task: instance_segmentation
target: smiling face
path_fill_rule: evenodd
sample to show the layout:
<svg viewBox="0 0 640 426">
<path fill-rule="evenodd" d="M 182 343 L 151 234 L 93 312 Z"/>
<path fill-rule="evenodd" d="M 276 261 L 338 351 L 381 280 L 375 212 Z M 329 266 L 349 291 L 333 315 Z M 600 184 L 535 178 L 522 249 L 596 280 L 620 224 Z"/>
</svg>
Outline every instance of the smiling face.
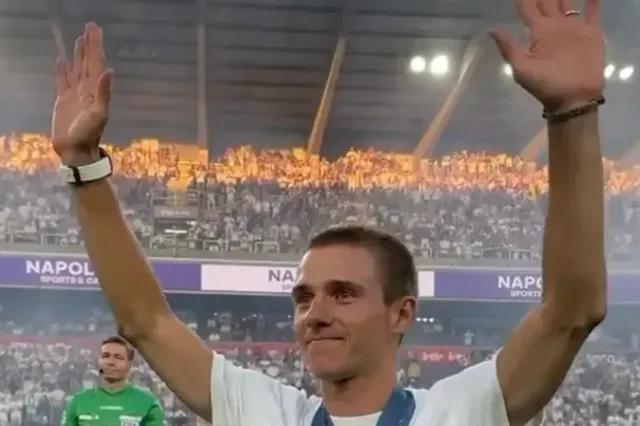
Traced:
<svg viewBox="0 0 640 426">
<path fill-rule="evenodd" d="M 302 348 L 307 366 L 319 380 L 341 381 L 376 370 L 384 359 L 394 359 L 399 337 L 410 326 L 416 301 L 411 297 L 401 298 L 391 303 L 386 303 L 383 290 L 385 273 L 373 249 L 353 244 L 329 244 L 311 248 L 305 255 L 301 263 L 297 284 L 293 291 L 294 309 L 294 326 L 296 337 Z"/>
</svg>

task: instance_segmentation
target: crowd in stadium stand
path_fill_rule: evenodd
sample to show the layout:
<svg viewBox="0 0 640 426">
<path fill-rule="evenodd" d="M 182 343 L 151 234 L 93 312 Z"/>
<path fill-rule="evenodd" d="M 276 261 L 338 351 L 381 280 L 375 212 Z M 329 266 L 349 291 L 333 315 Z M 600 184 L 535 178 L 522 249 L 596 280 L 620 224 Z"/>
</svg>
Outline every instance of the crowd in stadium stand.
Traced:
<svg viewBox="0 0 640 426">
<path fill-rule="evenodd" d="M 355 222 L 382 227 L 400 237 L 419 256 L 465 258 L 531 258 L 539 255 L 547 188 L 547 170 L 514 157 L 464 152 L 415 164 L 409 156 L 372 151 L 350 151 L 332 162 L 294 150 L 255 151 L 249 147 L 239 147 L 212 161 L 199 154 L 187 161 L 177 145 L 163 145 L 153 140 L 141 140 L 126 148 L 108 147 L 117 170 L 114 181 L 125 212 L 139 239 L 148 247 L 171 247 L 177 237 L 166 230 L 182 228 L 185 247 L 203 250 L 295 253 L 303 249 L 309 235 L 332 224 Z M 51 297 L 43 303 L 0 297 L 0 425 L 57 425 L 68 393 L 96 382 L 96 341 L 114 331 L 112 317 L 92 302 L 74 304 L 72 308 L 50 307 Z M 43 135 L 23 134 L 4 137 L 0 144 L 0 238 L 6 242 L 48 244 L 80 244 L 80 230 L 73 217 L 70 193 L 57 177 L 57 160 Z M 547 425 L 581 425 L 630 424 L 640 419 L 640 367 L 638 336 L 625 336 L 625 343 L 614 352 L 589 353 L 580 357 L 546 412 Z M 239 313 L 230 308 L 210 315 L 205 305 L 195 303 L 178 314 L 191 328 L 238 363 L 314 393 L 315 388 L 292 341 L 290 317 Z M 397 378 L 410 386 L 427 386 L 493 354 L 505 335 L 480 328 L 459 329 L 426 320 L 407 335 Z M 637 259 L 640 252 L 640 207 L 634 199 L 640 187 L 640 171 L 605 161 L 608 197 L 608 241 L 610 257 L 622 260 Z M 135 382 L 150 388 L 162 400 L 170 425 L 194 425 L 194 418 L 145 364 L 138 359 L 132 377 Z M 191 213 L 190 208 L 196 206 L 197 220 L 159 217 L 153 208 L 159 205 Z"/>
<path fill-rule="evenodd" d="M 547 169 L 514 157 L 463 152 L 432 160 L 424 160 L 417 167 L 410 156 L 373 151 L 350 151 L 333 161 L 307 156 L 300 150 L 269 150 L 257 152 L 247 146 L 229 150 L 220 158 L 210 161 L 199 154 L 185 160 L 179 145 L 161 144 L 155 140 L 139 140 L 124 148 L 109 147 L 117 170 L 114 180 L 131 225 L 146 247 L 175 247 L 177 238 L 188 248 L 217 251 L 296 252 L 302 250 L 309 236 L 331 224 L 355 222 L 381 227 L 400 237 L 417 256 L 464 258 L 534 258 L 539 256 L 547 189 Z M 45 136 L 34 134 L 7 135 L 0 145 L 0 178 L 1 186 L 0 237 L 7 241 L 52 244 L 77 244 L 80 240 L 79 229 L 72 215 L 68 191 L 56 176 L 57 161 Z M 611 258 L 619 260 L 637 259 L 640 255 L 640 206 L 635 199 L 640 183 L 640 170 L 619 167 L 615 162 L 605 161 L 608 197 L 608 251 Z M 195 207 L 198 216 L 180 220 L 155 216 L 153 207 L 162 203 L 179 211 L 179 207 Z M 165 230 L 177 228 L 185 233 L 178 236 Z"/>
<path fill-rule="evenodd" d="M 114 332 L 113 319 L 101 303 L 97 303 L 94 292 L 50 292 L 34 290 L 23 296 L 3 292 L 0 313 L 0 425 L 57 425 L 67 396 L 83 386 L 92 386 L 98 383 L 97 354 L 100 339 Z M 292 340 L 291 319 L 285 314 L 260 313 L 248 314 L 243 297 L 224 300 L 227 309 L 212 313 L 205 304 L 195 300 L 212 296 L 185 296 L 182 305 L 175 307 L 182 320 L 219 351 L 239 364 L 310 392 L 316 391 L 313 379 L 306 373 L 301 356 Z M 572 425 L 599 426 L 616 424 L 625 425 L 635 424 L 640 415 L 640 362 L 637 337 L 628 336 L 627 342 L 611 352 L 587 351 L 576 362 L 562 387 L 546 410 L 547 425 Z M 448 321 L 433 320 L 416 323 L 401 352 L 398 375 L 399 382 L 412 387 L 427 387 L 438 380 L 492 356 L 512 324 L 505 324 L 501 330 L 479 326 L 472 328 L 453 327 Z M 197 420 L 171 393 L 150 369 L 137 356 L 131 381 L 154 391 L 163 405 L 169 425 L 193 425 Z M 267 308 L 272 298 L 260 303 Z"/>
</svg>

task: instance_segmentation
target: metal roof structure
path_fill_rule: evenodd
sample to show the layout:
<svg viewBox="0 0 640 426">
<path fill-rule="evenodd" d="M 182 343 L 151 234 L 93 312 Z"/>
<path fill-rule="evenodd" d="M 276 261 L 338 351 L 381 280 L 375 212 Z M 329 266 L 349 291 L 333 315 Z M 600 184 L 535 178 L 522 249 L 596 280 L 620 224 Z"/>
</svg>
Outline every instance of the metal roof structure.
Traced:
<svg viewBox="0 0 640 426">
<path fill-rule="evenodd" d="M 521 153 L 542 128 L 539 106 L 502 71 L 503 63 L 485 33 L 493 25 L 518 27 L 511 0 L 110 0 L 4 0 L 0 2 L 0 47 L 1 131 L 48 131 L 53 93 L 53 66 L 57 54 L 72 55 L 73 41 L 87 21 L 95 21 L 103 28 L 108 61 L 116 73 L 111 119 L 106 139 L 123 142 L 143 135 L 170 141 L 201 142 L 217 155 L 231 145 L 250 144 L 263 148 L 311 147 L 313 151 L 333 158 L 351 147 L 367 147 L 413 153 L 420 140 L 433 139 L 420 154 L 439 155 L 461 150 Z M 604 110 L 605 154 L 619 158 L 640 139 L 640 125 L 635 117 L 640 79 L 618 80 L 614 71 L 608 92 L 609 104 Z M 617 67 L 640 64 L 635 27 L 639 17 L 639 2 L 602 2 L 611 64 Z M 410 58 L 420 54 L 427 63 L 439 54 L 448 55 L 450 71 L 447 75 L 414 74 L 409 71 Z M 529 146 L 532 159 L 544 152 L 544 137 L 536 143 Z"/>
</svg>

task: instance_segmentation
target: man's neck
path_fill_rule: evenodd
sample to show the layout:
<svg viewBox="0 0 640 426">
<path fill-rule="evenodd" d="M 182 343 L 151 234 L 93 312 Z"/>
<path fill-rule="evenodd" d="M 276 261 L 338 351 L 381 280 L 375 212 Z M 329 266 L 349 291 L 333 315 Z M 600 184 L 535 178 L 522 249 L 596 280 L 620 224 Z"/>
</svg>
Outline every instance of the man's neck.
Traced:
<svg viewBox="0 0 640 426">
<path fill-rule="evenodd" d="M 110 393 L 114 393 L 118 392 L 124 388 L 128 384 L 126 380 L 112 381 L 102 380 L 101 384 L 100 385 L 103 389 Z"/>
<path fill-rule="evenodd" d="M 321 385 L 323 402 L 330 415 L 341 417 L 355 417 L 379 412 L 383 409 L 396 383 L 396 368 L 395 363 L 385 363 L 387 367 L 376 371 L 369 375 L 354 378 L 347 381 L 338 383 L 323 381 Z"/>
</svg>

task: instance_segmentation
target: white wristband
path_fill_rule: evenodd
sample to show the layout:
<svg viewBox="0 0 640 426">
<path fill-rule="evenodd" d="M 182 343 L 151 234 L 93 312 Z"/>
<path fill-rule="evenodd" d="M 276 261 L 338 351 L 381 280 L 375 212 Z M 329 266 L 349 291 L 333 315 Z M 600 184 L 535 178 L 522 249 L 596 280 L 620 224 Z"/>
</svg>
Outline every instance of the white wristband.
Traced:
<svg viewBox="0 0 640 426">
<path fill-rule="evenodd" d="M 61 165 L 59 169 L 63 177 L 67 183 L 77 186 L 107 178 L 112 174 L 113 168 L 111 160 L 106 151 L 100 148 L 100 159 L 96 162 L 86 165 L 74 167 L 74 166 Z"/>
</svg>

